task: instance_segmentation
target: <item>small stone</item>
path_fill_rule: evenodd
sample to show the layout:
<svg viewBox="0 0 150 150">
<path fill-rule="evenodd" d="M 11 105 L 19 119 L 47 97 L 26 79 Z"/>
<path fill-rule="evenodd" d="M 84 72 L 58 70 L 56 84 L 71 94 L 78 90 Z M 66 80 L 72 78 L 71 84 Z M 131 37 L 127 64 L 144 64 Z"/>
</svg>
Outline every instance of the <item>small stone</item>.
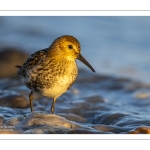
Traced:
<svg viewBox="0 0 150 150">
<path fill-rule="evenodd" d="M 107 101 L 102 97 L 98 95 L 94 95 L 92 96 L 84 98 L 86 99 L 86 102 L 96 103 L 101 102 L 103 103 Z"/>
<path fill-rule="evenodd" d="M 134 98 L 139 99 L 146 99 L 150 97 L 150 92 L 146 91 L 148 92 L 144 91 L 139 91 L 134 93 Z"/>
<path fill-rule="evenodd" d="M 4 119 L 1 115 L 0 118 L 0 126 L 3 125 Z"/>
<path fill-rule="evenodd" d="M 26 96 L 23 95 L 11 90 L 1 90 L 0 93 L 0 106 L 15 108 L 27 108 L 29 105 L 29 101 Z"/>
<path fill-rule="evenodd" d="M 28 56 L 28 54 L 27 54 L 21 50 L 17 48 L 10 47 L 8 48 L 1 48 L 0 51 L 0 69 L 3 71 L 0 71 L 0 78 L 16 77 L 18 77 L 17 72 L 18 69 L 14 66 L 21 65 L 22 65 L 27 58 Z"/>
<path fill-rule="evenodd" d="M 6 125 L 10 125 L 15 126 L 19 124 L 19 122 L 20 124 L 22 120 L 23 122 L 24 117 L 22 116 L 18 116 L 14 117 L 10 119 L 5 122 Z"/>
<path fill-rule="evenodd" d="M 144 126 L 140 126 L 142 127 L 139 127 L 135 129 L 134 130 L 129 132 L 129 134 L 150 134 L 150 127 Z"/>
</svg>

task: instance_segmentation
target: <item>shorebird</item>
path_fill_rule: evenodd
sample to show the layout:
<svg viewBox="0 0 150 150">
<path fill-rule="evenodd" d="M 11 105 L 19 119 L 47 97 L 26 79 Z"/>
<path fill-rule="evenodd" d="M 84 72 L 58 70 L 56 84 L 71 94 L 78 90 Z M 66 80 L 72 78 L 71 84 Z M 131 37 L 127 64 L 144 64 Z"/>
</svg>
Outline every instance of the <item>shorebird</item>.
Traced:
<svg viewBox="0 0 150 150">
<path fill-rule="evenodd" d="M 19 68 L 17 72 L 18 74 L 21 78 L 26 87 L 30 89 L 31 91 L 29 95 L 30 104 L 31 112 L 34 112 L 33 107 L 32 101 L 33 99 L 33 94 L 34 92 L 42 95 L 49 98 L 53 98 L 53 101 L 51 107 L 51 113 L 54 114 L 54 109 L 55 103 L 57 98 L 67 91 L 72 85 L 75 81 L 77 77 L 78 73 L 78 68 L 76 63 L 76 59 L 80 60 L 82 62 L 86 65 L 94 72 L 96 71 L 93 68 L 81 54 L 81 50 L 79 41 L 74 37 L 69 35 L 66 35 L 56 38 L 49 47 L 38 51 L 32 54 L 26 61 L 22 66 L 15 66 Z"/>
</svg>

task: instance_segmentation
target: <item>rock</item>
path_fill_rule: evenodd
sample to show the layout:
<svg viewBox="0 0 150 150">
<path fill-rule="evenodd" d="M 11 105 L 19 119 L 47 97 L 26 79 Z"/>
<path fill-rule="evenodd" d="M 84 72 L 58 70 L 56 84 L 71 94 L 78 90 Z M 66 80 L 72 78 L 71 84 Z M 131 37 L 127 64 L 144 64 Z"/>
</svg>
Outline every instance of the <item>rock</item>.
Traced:
<svg viewBox="0 0 150 150">
<path fill-rule="evenodd" d="M 137 93 L 135 96 L 135 98 L 140 99 L 146 99 L 150 97 L 150 93 Z"/>
<path fill-rule="evenodd" d="M 11 90 L 1 90 L 0 93 L 0 106 L 15 108 L 27 108 L 29 105 L 29 101 L 27 97 L 21 94 Z"/>
<path fill-rule="evenodd" d="M 91 127 L 102 132 L 107 132 L 105 133 L 110 132 L 111 132 L 116 134 L 124 132 L 127 132 L 128 131 L 128 127 L 127 129 L 125 128 L 123 128 L 118 126 L 112 125 L 96 125 Z"/>
<path fill-rule="evenodd" d="M 11 118 L 5 122 L 5 125 L 8 125 L 15 126 L 19 124 L 23 121 L 24 118 L 25 120 L 25 117 L 21 116 L 18 116 Z"/>
<path fill-rule="evenodd" d="M 83 99 L 86 99 L 86 102 L 93 103 L 98 103 L 102 102 L 103 103 L 107 101 L 102 97 L 98 95 L 92 95 L 94 96 L 90 96 Z"/>
<path fill-rule="evenodd" d="M 67 131 L 80 128 L 81 129 L 89 129 L 83 126 L 72 121 L 70 121 L 62 117 L 52 114 L 33 113 L 31 113 L 22 121 L 17 125 L 16 124 L 16 128 L 20 131 L 23 131 L 25 133 L 32 133 L 36 134 L 47 133 L 66 133 Z"/>
<path fill-rule="evenodd" d="M 37 127 L 30 129 L 28 129 L 23 132 L 25 134 L 48 134 L 61 133 L 62 131 L 63 130 L 64 133 L 64 130 L 63 129 L 56 129 L 56 132 L 55 130 L 51 130 L 53 129 L 48 125 L 43 125 L 43 126 L 36 128 Z"/>
<path fill-rule="evenodd" d="M 2 131 L 0 131 L 0 134 L 22 134 L 22 132 L 20 131 L 10 130 L 6 130 L 6 129 Z"/>
<path fill-rule="evenodd" d="M 0 118 L 0 126 L 3 125 L 4 119 L 1 115 Z"/>
<path fill-rule="evenodd" d="M 13 123 L 4 123 L 3 117 L 2 120 L 0 116 L 0 134 L 20 134 L 21 132 L 16 129 L 15 126 L 16 122 L 15 124 Z M 1 121 L 2 121 L 2 122 L 1 123 Z"/>
<path fill-rule="evenodd" d="M 141 127 L 136 128 L 132 131 L 128 132 L 130 134 L 150 134 L 150 127 L 145 126 L 141 126 Z"/>
<path fill-rule="evenodd" d="M 71 130 L 66 133 L 68 134 L 104 134 L 104 132 L 94 130 L 86 129 L 78 129 L 74 130 Z M 111 134 L 109 133 L 107 132 L 107 134 Z M 106 133 L 105 132 L 105 134 L 106 134 Z"/>
<path fill-rule="evenodd" d="M 67 120 L 67 119 L 64 118 L 56 115 L 54 114 L 49 114 L 35 113 L 31 113 L 31 114 L 26 117 L 26 118 L 22 123 L 22 125 L 26 126 L 30 126 L 45 125 L 50 125 L 56 127 L 56 126 L 59 127 L 72 128 L 76 128 L 81 127 L 81 126 L 77 124 Z"/>
<path fill-rule="evenodd" d="M 125 90 L 129 92 L 137 91 L 141 91 L 141 89 L 143 93 L 143 88 L 145 92 L 145 89 L 150 89 L 150 84 L 148 84 L 136 81 L 131 81 L 125 84 Z"/>
<path fill-rule="evenodd" d="M 71 114 L 70 114 L 66 113 L 68 114 L 62 113 L 57 114 L 69 120 L 77 122 L 84 123 L 88 121 L 83 117 L 79 115 Z"/>
<path fill-rule="evenodd" d="M 134 98 L 139 99 L 146 99 L 150 97 L 150 94 L 149 89 L 144 90 L 143 88 L 143 90 L 139 90 L 135 92 L 134 92 L 133 96 L 134 94 Z"/>
<path fill-rule="evenodd" d="M 28 54 L 27 54 L 21 50 L 17 48 L 13 48 L 9 47 L 10 48 L 1 48 L 0 51 L 0 70 L 1 68 L 0 74 L 0 78 L 14 77 L 18 77 L 17 72 L 18 68 L 14 67 L 17 65 L 22 65 L 28 57 Z"/>
<path fill-rule="evenodd" d="M 80 83 L 80 85 L 88 82 L 87 81 L 89 82 L 87 83 L 92 83 L 104 81 L 109 79 L 110 77 L 106 75 L 100 75 L 94 74 L 90 71 L 85 70 L 83 69 L 79 69 L 79 73 L 78 77 L 76 81 L 78 83 Z"/>
</svg>

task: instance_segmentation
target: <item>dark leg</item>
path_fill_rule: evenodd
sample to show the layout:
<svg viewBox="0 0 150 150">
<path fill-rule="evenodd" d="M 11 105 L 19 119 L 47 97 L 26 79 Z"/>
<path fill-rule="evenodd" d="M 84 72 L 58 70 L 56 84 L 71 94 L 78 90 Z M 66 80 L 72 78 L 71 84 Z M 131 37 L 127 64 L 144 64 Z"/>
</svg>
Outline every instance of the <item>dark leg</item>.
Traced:
<svg viewBox="0 0 150 150">
<path fill-rule="evenodd" d="M 51 106 L 51 113 L 54 114 L 54 110 L 56 99 L 57 98 L 54 98 Z"/>
<path fill-rule="evenodd" d="M 33 92 L 31 91 L 29 95 L 30 104 L 31 112 L 34 112 L 33 107 L 32 101 L 33 99 Z"/>
</svg>

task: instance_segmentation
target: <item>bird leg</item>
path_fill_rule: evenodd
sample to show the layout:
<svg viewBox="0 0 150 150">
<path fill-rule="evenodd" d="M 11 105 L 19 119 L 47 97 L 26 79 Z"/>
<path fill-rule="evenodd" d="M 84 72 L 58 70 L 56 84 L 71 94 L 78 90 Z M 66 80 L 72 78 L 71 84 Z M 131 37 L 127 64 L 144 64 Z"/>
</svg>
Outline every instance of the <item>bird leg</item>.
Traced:
<svg viewBox="0 0 150 150">
<path fill-rule="evenodd" d="M 54 106 L 55 107 L 56 98 L 54 98 L 51 106 L 51 113 L 54 114 L 54 108 L 55 110 Z"/>
<path fill-rule="evenodd" d="M 30 105 L 31 112 L 34 112 L 32 101 L 33 99 L 33 92 L 31 91 L 29 95 Z"/>
</svg>

